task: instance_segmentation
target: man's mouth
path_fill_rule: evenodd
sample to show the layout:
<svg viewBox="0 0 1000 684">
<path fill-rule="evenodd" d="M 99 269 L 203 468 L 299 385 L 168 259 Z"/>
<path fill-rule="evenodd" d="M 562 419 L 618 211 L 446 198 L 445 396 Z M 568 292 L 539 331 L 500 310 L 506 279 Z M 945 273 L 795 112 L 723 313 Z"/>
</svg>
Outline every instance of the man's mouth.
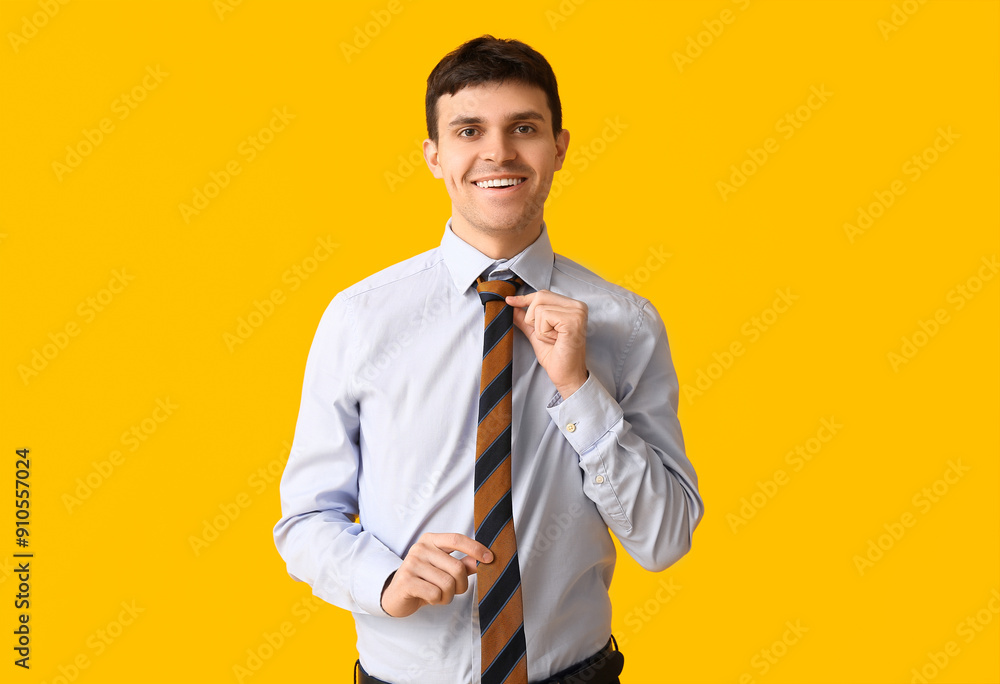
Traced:
<svg viewBox="0 0 1000 684">
<path fill-rule="evenodd" d="M 478 187 L 486 189 L 491 188 L 505 188 L 520 185 L 527 179 L 523 177 L 502 177 L 500 178 L 485 180 L 474 182 Z"/>
</svg>

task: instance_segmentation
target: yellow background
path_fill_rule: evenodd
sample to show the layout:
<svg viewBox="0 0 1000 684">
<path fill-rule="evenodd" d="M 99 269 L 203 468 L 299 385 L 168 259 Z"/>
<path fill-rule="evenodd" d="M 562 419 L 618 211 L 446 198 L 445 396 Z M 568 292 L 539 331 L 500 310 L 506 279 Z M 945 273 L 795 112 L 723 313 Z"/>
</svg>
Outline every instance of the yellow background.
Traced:
<svg viewBox="0 0 1000 684">
<path fill-rule="evenodd" d="M 337 291 L 373 272 L 438 244 L 451 205 L 444 189 L 412 155 L 423 138 L 425 77 L 443 54 L 480 33 L 521 39 L 546 55 L 559 79 L 571 157 L 545 212 L 555 250 L 650 298 L 664 316 L 681 384 L 706 390 L 682 396 L 680 418 L 707 509 L 690 554 L 661 575 L 646 573 L 622 552 L 612 588 L 615 632 L 627 657 L 624 682 L 910 682 L 916 671 L 932 682 L 998 682 L 998 552 L 998 277 L 984 265 L 999 255 L 998 3 L 993 1 L 799 2 L 782 1 L 461 3 L 403 0 L 393 15 L 385 2 L 242 2 L 224 12 L 213 1 L 127 2 L 72 0 L 49 18 L 52 2 L 1 0 L 0 147 L 4 497 L 0 504 L 0 666 L 3 682 L 348 682 L 356 652 L 351 614 L 311 599 L 310 589 L 289 579 L 270 535 L 279 514 L 277 476 L 294 430 L 306 354 L 321 312 Z M 14 449 L 31 448 L 31 670 L 13 666 Z M 232 161 L 241 171 L 195 216 L 180 211 Z M 294 116 L 251 161 L 243 145 L 270 124 L 275 107 Z M 904 189 L 860 235 L 844 230 L 893 186 Z M 240 345 L 225 341 L 277 289 L 278 303 Z M 114 127 L 67 173 L 54 170 L 98 128 L 103 118 Z M 752 172 L 733 193 L 718 189 L 743 163 Z M 817 453 L 797 471 L 787 453 L 810 444 Z M 892 363 L 905 338 L 923 343 L 906 363 Z M 825 418 L 843 425 L 829 442 L 814 442 Z M 780 289 L 798 298 L 784 312 L 770 311 Z M 310 261 L 322 238 L 338 245 L 323 261 Z M 51 356 L 37 374 L 24 374 L 36 352 Z M 765 503 L 736 526 L 744 501 Z M 142 97 L 123 119 L 122 97 Z M 743 351 L 723 367 L 733 342 Z"/>
</svg>

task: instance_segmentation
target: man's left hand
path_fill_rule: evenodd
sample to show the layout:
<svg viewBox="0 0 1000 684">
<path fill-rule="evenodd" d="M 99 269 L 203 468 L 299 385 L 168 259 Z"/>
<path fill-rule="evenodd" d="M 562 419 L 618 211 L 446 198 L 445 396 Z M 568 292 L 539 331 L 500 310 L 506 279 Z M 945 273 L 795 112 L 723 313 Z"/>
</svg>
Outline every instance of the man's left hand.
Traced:
<svg viewBox="0 0 1000 684">
<path fill-rule="evenodd" d="M 525 334 L 532 346 L 538 360 L 563 398 L 567 398 L 587 381 L 589 373 L 586 366 L 586 337 L 588 309 L 587 304 L 547 290 L 541 290 L 526 295 L 506 297 L 506 303 L 514 307 L 513 314 L 514 324 Z"/>
</svg>

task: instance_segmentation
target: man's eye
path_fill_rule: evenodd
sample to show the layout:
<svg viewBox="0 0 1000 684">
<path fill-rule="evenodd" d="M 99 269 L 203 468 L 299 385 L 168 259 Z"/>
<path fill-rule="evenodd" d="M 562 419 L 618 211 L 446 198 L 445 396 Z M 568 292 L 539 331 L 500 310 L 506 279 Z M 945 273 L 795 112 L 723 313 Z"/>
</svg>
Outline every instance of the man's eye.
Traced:
<svg viewBox="0 0 1000 684">
<path fill-rule="evenodd" d="M 533 126 L 529 125 L 521 125 L 516 128 L 517 131 L 526 133 L 531 132 L 534 130 Z M 521 129 L 527 129 L 522 131 Z"/>
<path fill-rule="evenodd" d="M 467 133 L 476 133 L 475 129 L 468 128 L 460 130 L 459 132 L 459 136 L 462 137 L 472 137 L 472 135 L 464 135 Z"/>
</svg>

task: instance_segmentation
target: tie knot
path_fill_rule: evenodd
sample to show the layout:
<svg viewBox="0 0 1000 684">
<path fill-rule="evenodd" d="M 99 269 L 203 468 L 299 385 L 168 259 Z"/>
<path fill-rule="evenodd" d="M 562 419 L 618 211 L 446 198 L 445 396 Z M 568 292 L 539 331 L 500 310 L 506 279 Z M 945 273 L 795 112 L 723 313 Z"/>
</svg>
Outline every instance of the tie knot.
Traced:
<svg viewBox="0 0 1000 684">
<path fill-rule="evenodd" d="M 484 305 L 491 301 L 499 301 L 503 303 L 506 296 L 511 296 L 515 294 L 517 289 L 524 282 L 517 276 L 513 274 L 507 279 L 486 280 L 481 275 L 477 280 L 477 289 L 480 295 L 481 300 Z"/>
</svg>

